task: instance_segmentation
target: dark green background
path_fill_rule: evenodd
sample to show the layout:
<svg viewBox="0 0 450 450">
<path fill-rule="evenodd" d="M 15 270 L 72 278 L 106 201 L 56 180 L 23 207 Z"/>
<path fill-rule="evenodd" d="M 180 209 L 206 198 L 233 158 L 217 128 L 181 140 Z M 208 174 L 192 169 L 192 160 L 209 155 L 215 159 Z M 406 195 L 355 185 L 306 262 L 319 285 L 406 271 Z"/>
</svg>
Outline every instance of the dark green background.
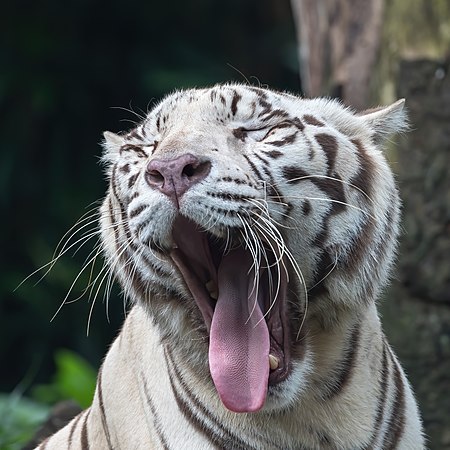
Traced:
<svg viewBox="0 0 450 450">
<path fill-rule="evenodd" d="M 70 348 L 83 355 L 96 366 L 119 328 L 123 315 L 122 299 L 117 291 L 113 294 L 110 306 L 111 324 L 107 320 L 101 295 L 94 309 L 90 336 L 86 338 L 86 326 L 90 306 L 86 298 L 64 307 L 53 323 L 49 322 L 93 247 L 95 240 L 89 241 L 75 257 L 64 257 L 44 280 L 36 285 L 37 275 L 14 291 L 22 279 L 49 260 L 59 240 L 92 203 L 101 198 L 106 187 L 98 160 L 103 129 L 118 131 L 132 126 L 127 120 L 137 120 L 132 114 L 112 107 L 122 107 L 145 111 L 162 96 L 176 88 L 209 85 L 230 80 L 245 81 L 233 66 L 253 82 L 298 92 L 300 88 L 294 28 L 288 0 L 166 1 L 124 1 L 12 1 L 2 5 L 0 29 L 0 131 L 1 153 L 0 167 L 1 255 L 0 280 L 0 391 L 11 391 L 25 377 L 28 386 L 40 382 L 48 382 L 53 371 L 53 355 L 56 348 Z M 70 298 L 76 298 L 83 286 L 81 282 Z"/>
</svg>

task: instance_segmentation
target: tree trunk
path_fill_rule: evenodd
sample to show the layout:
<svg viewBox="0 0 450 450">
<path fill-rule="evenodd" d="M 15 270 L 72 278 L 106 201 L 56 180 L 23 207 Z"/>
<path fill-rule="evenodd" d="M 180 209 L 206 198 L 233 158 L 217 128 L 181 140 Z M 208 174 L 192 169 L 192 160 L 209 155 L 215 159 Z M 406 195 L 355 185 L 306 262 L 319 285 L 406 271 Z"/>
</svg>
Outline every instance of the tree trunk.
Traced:
<svg viewBox="0 0 450 450">
<path fill-rule="evenodd" d="M 383 0 L 306 0 L 292 0 L 292 6 L 298 34 L 300 68 L 303 90 L 307 96 L 329 95 L 340 98 L 347 104 L 362 110 L 368 106 L 369 86 L 381 39 L 381 30 L 384 5 Z"/>
</svg>

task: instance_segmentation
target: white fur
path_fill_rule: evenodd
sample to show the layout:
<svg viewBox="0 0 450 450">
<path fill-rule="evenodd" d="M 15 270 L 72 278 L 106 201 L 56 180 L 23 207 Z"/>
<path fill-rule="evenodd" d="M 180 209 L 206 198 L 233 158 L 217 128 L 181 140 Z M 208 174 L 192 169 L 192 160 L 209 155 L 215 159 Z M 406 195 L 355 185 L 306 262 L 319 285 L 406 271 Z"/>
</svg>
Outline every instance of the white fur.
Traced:
<svg viewBox="0 0 450 450">
<path fill-rule="evenodd" d="M 335 101 L 324 99 L 303 100 L 288 94 L 254 90 L 238 85 L 225 85 L 208 89 L 176 92 L 161 102 L 136 129 L 125 135 L 105 134 L 105 160 L 108 175 L 116 181 L 102 207 L 103 244 L 106 257 L 120 281 L 126 295 L 134 304 L 121 332 L 106 356 L 101 375 L 103 407 L 107 414 L 105 426 L 98 387 L 88 418 L 81 416 L 41 446 L 41 450 L 66 448 L 71 431 L 71 449 L 82 448 L 87 435 L 91 449 L 108 448 L 106 428 L 113 448 L 133 448 L 207 449 L 215 447 L 207 435 L 187 419 L 176 397 L 176 391 L 206 428 L 216 429 L 217 436 L 225 438 L 222 427 L 238 435 L 247 448 L 316 449 L 336 449 L 383 448 L 385 438 L 396 426 L 388 421 L 397 406 L 395 383 L 401 383 L 404 403 L 404 426 L 394 448 L 409 450 L 424 449 L 420 419 L 413 395 L 405 376 L 384 339 L 375 304 L 378 294 L 387 281 L 395 253 L 399 204 L 393 177 L 379 146 L 390 134 L 404 130 L 406 121 L 402 102 L 358 116 Z M 226 410 L 220 401 L 209 374 L 207 362 L 207 335 L 194 319 L 200 316 L 185 283 L 167 255 L 149 247 L 149 241 L 170 249 L 172 223 L 179 212 L 219 237 L 227 238 L 225 229 L 242 225 L 236 215 L 207 215 L 210 208 L 231 208 L 229 200 L 210 196 L 209 192 L 231 191 L 266 205 L 272 219 L 304 278 L 295 280 L 296 274 L 290 271 L 291 289 L 306 314 L 297 346 L 304 346 L 304 356 L 292 359 L 292 371 L 287 379 L 269 390 L 265 406 L 258 413 L 236 414 Z M 208 177 L 187 191 L 180 200 L 178 212 L 168 197 L 148 187 L 144 176 L 146 165 L 153 158 L 171 158 L 184 153 L 214 160 Z M 267 198 L 268 181 L 256 178 L 245 155 L 264 173 L 261 161 L 255 156 L 274 149 L 269 142 L 284 139 L 296 131 L 293 125 L 277 128 L 283 119 L 276 115 L 267 121 L 262 131 L 258 111 L 265 103 L 303 122 L 304 128 L 296 134 L 295 141 L 276 148 L 284 155 L 269 161 L 270 171 L 284 199 L 293 205 L 288 218 L 284 205 Z M 347 204 L 340 213 L 330 215 L 333 205 L 316 180 L 329 178 L 330 157 L 321 146 L 317 136 L 321 132 L 338 143 L 334 163 L 343 187 Z M 360 330 L 348 378 L 338 394 L 327 397 L 327 386 L 343 369 L 350 339 L 357 326 Z M 326 287 L 326 292 L 309 302 L 306 290 L 312 290 L 320 259 L 326 251 L 335 265 L 320 282 Z M 348 269 L 356 240 L 369 229 L 368 222 L 374 227 L 363 249 L 363 258 L 352 270 Z M 367 180 L 368 194 L 353 185 L 361 172 L 362 151 L 369 162 L 372 180 Z M 298 168 L 317 177 L 291 183 L 285 177 L 285 167 Z M 117 241 L 125 248 L 130 239 L 138 249 L 122 260 Z M 389 375 L 382 391 L 382 351 L 387 353 Z M 374 428 L 381 397 L 387 396 L 379 431 Z M 320 248 L 314 243 L 327 221 L 329 229 Z M 125 143 L 139 146 L 147 157 L 123 149 Z M 223 177 L 247 179 L 249 183 L 232 186 Z M 238 139 L 234 131 L 241 128 L 250 130 L 245 139 Z M 304 199 L 311 201 L 311 213 L 301 214 Z M 230 114 L 234 97 L 238 95 L 237 114 Z M 128 221 L 129 237 L 122 227 L 113 224 Z M 210 412 L 207 416 L 195 406 L 196 401 Z M 137 273 L 145 287 L 137 286 L 133 279 Z M 148 208 L 133 217 L 132 211 L 141 206 Z M 309 123 L 305 116 L 312 115 L 318 124 Z M 156 271 L 145 265 L 152 260 Z M 168 298 L 175 290 L 178 298 Z M 184 392 L 186 385 L 193 398 Z M 179 370 L 181 378 L 172 375 Z M 271 137 L 263 139 L 271 129 Z M 400 374 L 395 382 L 394 371 Z"/>
</svg>

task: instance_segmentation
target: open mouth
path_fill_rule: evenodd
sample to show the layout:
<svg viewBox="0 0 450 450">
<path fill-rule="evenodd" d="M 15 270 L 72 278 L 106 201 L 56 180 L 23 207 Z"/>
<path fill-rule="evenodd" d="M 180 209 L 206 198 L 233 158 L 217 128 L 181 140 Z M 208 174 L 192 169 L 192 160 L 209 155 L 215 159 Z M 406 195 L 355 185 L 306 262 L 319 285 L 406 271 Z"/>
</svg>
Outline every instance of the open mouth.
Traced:
<svg viewBox="0 0 450 450">
<path fill-rule="evenodd" d="M 212 235 L 187 218 L 178 215 L 173 228 L 173 245 L 171 256 L 201 312 L 209 335 L 209 365 L 212 378 L 221 399 L 226 408 L 235 412 L 254 412 L 262 408 L 266 399 L 268 387 L 284 380 L 290 372 L 290 342 L 287 317 L 287 304 L 286 300 L 287 276 L 284 260 L 267 244 L 260 243 L 259 257 L 254 250 L 242 244 L 231 244 Z"/>
</svg>

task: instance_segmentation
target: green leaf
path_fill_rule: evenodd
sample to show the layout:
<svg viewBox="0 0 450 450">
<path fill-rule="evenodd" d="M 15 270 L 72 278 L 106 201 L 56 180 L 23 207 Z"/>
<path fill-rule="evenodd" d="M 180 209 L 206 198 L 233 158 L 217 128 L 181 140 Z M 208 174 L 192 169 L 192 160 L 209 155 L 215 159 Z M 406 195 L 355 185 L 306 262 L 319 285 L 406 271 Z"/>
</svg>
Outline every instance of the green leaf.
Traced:
<svg viewBox="0 0 450 450">
<path fill-rule="evenodd" d="M 48 385 L 42 385 L 36 386 L 33 390 L 33 397 L 38 400 L 46 403 L 51 404 L 64 399 L 74 399 L 81 407 L 86 408 L 91 404 L 96 384 L 96 372 L 87 361 L 72 351 L 65 349 L 60 349 L 55 354 L 55 361 L 57 370 L 53 382 Z"/>
</svg>

